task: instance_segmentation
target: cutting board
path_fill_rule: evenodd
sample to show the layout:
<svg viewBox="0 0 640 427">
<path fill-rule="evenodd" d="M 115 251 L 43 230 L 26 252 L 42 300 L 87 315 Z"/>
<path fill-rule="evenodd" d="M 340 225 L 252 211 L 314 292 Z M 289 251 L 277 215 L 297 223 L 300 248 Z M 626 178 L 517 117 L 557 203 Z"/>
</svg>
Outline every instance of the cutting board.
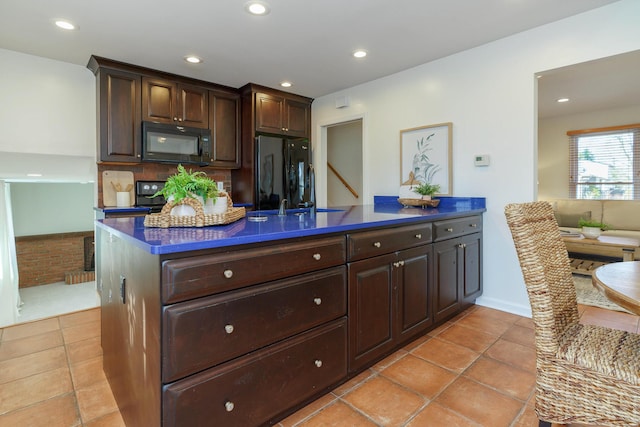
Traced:
<svg viewBox="0 0 640 427">
<path fill-rule="evenodd" d="M 133 172 L 125 171 L 102 171 L 102 187 L 103 203 L 105 207 L 112 207 L 116 206 L 116 191 L 114 187 L 119 185 L 123 192 L 130 184 L 131 188 L 129 192 L 131 205 L 135 203 L 134 177 Z"/>
</svg>

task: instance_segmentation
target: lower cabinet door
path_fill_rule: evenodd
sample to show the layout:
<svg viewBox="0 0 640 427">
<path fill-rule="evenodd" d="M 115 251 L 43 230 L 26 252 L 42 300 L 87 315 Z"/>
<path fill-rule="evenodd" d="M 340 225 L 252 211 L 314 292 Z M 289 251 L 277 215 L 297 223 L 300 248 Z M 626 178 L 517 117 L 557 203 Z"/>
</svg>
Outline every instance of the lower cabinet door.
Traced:
<svg viewBox="0 0 640 427">
<path fill-rule="evenodd" d="M 348 306 L 349 328 L 349 372 L 354 372 L 381 357 L 393 349 L 394 343 L 392 318 L 394 311 L 394 299 L 393 280 L 394 268 L 393 264 L 397 259 L 396 254 L 389 254 L 350 263 L 348 267 L 349 286 Z"/>
<path fill-rule="evenodd" d="M 321 392 L 344 378 L 347 373 L 347 330 L 346 317 L 217 367 L 165 386 L 163 392 L 163 426 L 204 426 L 247 427 L 263 425 L 285 411 Z"/>
</svg>

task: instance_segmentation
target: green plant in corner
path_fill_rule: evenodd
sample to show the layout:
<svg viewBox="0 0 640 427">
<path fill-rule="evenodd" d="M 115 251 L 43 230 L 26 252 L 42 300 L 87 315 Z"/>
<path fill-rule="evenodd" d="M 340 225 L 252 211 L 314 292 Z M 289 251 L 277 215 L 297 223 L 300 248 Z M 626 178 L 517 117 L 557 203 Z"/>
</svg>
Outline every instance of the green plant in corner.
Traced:
<svg viewBox="0 0 640 427">
<path fill-rule="evenodd" d="M 603 231 L 604 231 L 610 228 L 610 225 L 597 221 L 580 218 L 578 222 L 579 227 L 585 227 L 598 228 Z"/>
<path fill-rule="evenodd" d="M 421 195 L 426 196 L 432 196 L 439 191 L 440 191 L 440 185 L 438 184 L 423 183 L 413 188 L 413 191 Z"/>
<path fill-rule="evenodd" d="M 163 188 L 154 194 L 152 197 L 162 195 L 167 199 L 172 196 L 175 204 L 179 202 L 186 197 L 196 198 L 195 196 L 201 196 L 204 203 L 210 198 L 215 202 L 218 195 L 216 182 L 206 176 L 205 172 L 199 171 L 194 172 L 190 170 L 188 172 L 180 163 L 177 168 L 177 173 L 168 178 Z"/>
</svg>

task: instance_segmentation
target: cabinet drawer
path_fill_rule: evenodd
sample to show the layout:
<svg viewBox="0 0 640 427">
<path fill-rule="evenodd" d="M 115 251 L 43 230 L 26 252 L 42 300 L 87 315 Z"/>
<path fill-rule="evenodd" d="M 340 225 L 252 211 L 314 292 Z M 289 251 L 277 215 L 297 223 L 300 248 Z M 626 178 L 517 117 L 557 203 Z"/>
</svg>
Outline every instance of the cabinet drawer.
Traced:
<svg viewBox="0 0 640 427">
<path fill-rule="evenodd" d="M 218 254 L 198 256 L 182 259 L 164 261 L 162 268 L 162 301 L 166 304 L 222 292 L 268 281 L 339 265 L 345 263 L 345 237 L 334 237 L 293 243 L 273 245 L 254 249 L 238 250 Z"/>
<path fill-rule="evenodd" d="M 470 216 L 468 217 L 444 221 L 433 222 L 434 232 L 434 241 L 437 241 L 480 231 L 482 228 L 482 216 Z"/>
<path fill-rule="evenodd" d="M 429 223 L 415 225 L 350 234 L 347 236 L 349 251 L 349 261 L 353 261 L 367 258 L 407 248 L 423 245 L 431 242 L 431 224 Z"/>
<path fill-rule="evenodd" d="M 163 395 L 163 426 L 204 426 L 247 427 L 263 425 L 286 410 L 308 399 L 340 381 L 347 373 L 346 318 L 334 322 L 216 368 L 208 370 L 164 387 Z"/>
<path fill-rule="evenodd" d="M 284 280 L 169 306 L 164 311 L 162 372 L 163 382 L 167 383 L 250 352 L 311 328 L 346 315 L 346 267 L 341 266 Z"/>
</svg>

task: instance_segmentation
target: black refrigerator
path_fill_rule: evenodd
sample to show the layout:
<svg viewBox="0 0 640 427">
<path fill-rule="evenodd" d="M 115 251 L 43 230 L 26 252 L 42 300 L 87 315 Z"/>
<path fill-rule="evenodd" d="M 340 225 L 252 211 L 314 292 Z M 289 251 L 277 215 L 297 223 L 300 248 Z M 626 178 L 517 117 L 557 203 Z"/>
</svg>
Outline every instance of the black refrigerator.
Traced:
<svg viewBox="0 0 640 427">
<path fill-rule="evenodd" d="M 287 208 L 298 208 L 309 202 L 310 193 L 309 170 L 311 152 L 309 140 L 302 138 L 286 138 L 261 135 L 256 138 L 256 160 L 255 164 L 256 182 L 256 210 L 278 209 L 282 200 L 287 199 Z"/>
</svg>

